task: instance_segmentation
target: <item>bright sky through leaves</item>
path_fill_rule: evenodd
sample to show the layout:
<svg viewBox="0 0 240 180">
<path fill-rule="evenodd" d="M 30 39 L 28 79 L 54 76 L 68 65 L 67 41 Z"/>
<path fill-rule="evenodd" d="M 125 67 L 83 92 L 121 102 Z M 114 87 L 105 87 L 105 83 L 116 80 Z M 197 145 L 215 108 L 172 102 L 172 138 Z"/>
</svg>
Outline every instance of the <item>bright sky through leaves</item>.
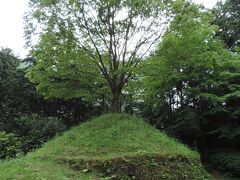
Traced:
<svg viewBox="0 0 240 180">
<path fill-rule="evenodd" d="M 23 16 L 27 9 L 28 0 L 0 0 L 0 22 L 1 26 L 0 31 L 0 47 L 7 47 L 12 49 L 16 55 L 18 55 L 22 58 L 23 58 L 27 55 L 27 51 L 24 47 L 25 43 L 23 25 Z M 204 4 L 206 7 L 211 8 L 215 5 L 218 0 L 193 0 L 193 2 L 200 3 Z"/>
</svg>

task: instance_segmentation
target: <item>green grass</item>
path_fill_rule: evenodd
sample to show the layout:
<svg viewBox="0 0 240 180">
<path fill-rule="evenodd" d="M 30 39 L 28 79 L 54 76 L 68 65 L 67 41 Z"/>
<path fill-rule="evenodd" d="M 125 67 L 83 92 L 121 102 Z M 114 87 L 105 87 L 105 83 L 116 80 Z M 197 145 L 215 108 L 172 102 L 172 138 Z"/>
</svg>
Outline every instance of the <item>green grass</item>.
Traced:
<svg viewBox="0 0 240 180">
<path fill-rule="evenodd" d="M 128 155 L 128 156 L 140 154 L 159 154 L 163 156 L 170 155 L 185 155 L 193 157 L 198 157 L 198 153 L 192 151 L 173 139 L 171 139 L 163 133 L 159 133 L 159 131 L 146 123 L 142 120 L 136 117 L 125 114 L 107 114 L 76 127 L 67 132 L 62 136 L 48 142 L 43 148 L 40 149 L 35 153 L 39 156 L 57 156 L 85 158 L 105 159 Z"/>
<path fill-rule="evenodd" d="M 68 179 L 66 178 L 74 179 L 78 178 L 83 179 L 94 179 L 97 175 L 93 173 L 89 174 L 83 173 L 79 170 L 75 170 L 68 165 L 61 163 L 63 159 L 77 162 L 80 160 L 88 161 L 92 160 L 97 161 L 104 161 L 111 160 L 123 157 L 153 156 L 170 158 L 179 156 L 186 157 L 190 159 L 199 160 L 199 154 L 191 150 L 182 144 L 160 132 L 137 117 L 125 114 L 106 114 L 73 128 L 61 136 L 49 141 L 41 148 L 29 154 L 25 157 L 0 163 L 0 179 Z"/>
<path fill-rule="evenodd" d="M 35 157 L 31 155 L 27 155 L 26 157 L 13 160 L 7 161 L 0 163 L 0 178 L 1 180 L 14 179 L 32 180 L 37 179 L 46 179 L 50 180 L 61 179 L 75 179 L 80 178 L 81 180 L 85 180 L 94 179 L 96 176 L 93 174 L 86 174 L 75 171 L 66 166 L 62 165 L 59 164 L 54 161 L 54 159 L 43 159 Z"/>
</svg>

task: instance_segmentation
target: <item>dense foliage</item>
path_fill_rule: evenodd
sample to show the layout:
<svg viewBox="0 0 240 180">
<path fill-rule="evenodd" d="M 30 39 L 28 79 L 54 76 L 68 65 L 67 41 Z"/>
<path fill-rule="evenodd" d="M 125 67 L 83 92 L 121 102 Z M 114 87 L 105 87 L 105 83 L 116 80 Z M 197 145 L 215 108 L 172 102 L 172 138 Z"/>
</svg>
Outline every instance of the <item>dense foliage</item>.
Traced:
<svg viewBox="0 0 240 180">
<path fill-rule="evenodd" d="M 217 34 L 218 36 L 222 38 L 222 40 L 226 43 L 227 47 L 233 50 L 235 50 L 239 47 L 240 43 L 240 32 L 239 28 L 240 20 L 240 5 L 238 0 L 226 0 L 226 2 L 225 3 L 221 2 L 218 3 L 217 8 L 216 6 L 214 10 L 215 16 L 214 23 L 218 25 L 220 29 L 219 30 Z"/>
<path fill-rule="evenodd" d="M 46 100 L 37 93 L 34 86 L 25 76 L 27 70 L 34 65 L 34 58 L 26 58 L 25 60 L 21 60 L 14 56 L 14 55 L 10 49 L 2 49 L 0 52 L 0 99 L 1 97 L 0 106 L 0 132 L 6 132 L 5 142 L 1 143 L 4 149 L 0 151 L 3 153 L 0 158 L 15 157 L 16 151 L 20 148 L 22 152 L 27 152 L 39 146 L 57 134 L 63 132 L 66 128 L 76 124 L 88 117 L 94 114 L 98 114 L 101 110 L 100 105 L 98 104 L 94 105 L 82 99 L 73 99 L 69 100 L 55 99 Z M 17 145 L 10 145 L 15 143 L 15 137 L 10 138 L 13 132 L 21 143 L 20 147 Z M 5 149 L 9 149 L 10 150 L 6 153 Z"/>
<path fill-rule="evenodd" d="M 21 137 L 22 143 L 22 151 L 27 152 L 31 150 L 39 147 L 57 134 L 62 133 L 65 129 L 66 131 L 66 126 L 59 120 L 57 118 L 49 117 L 45 118 L 39 117 L 35 114 L 31 114 L 33 115 L 23 115 L 20 117 L 16 119 L 16 124 L 19 128 L 14 132 L 17 134 Z"/>
<path fill-rule="evenodd" d="M 16 155 L 21 153 L 21 142 L 15 135 L 11 133 L 7 134 L 6 132 L 0 132 L 0 160 L 2 159 L 15 157 Z"/>
<path fill-rule="evenodd" d="M 224 172 L 228 173 L 231 175 L 240 176 L 240 153 L 237 151 L 226 149 L 224 150 L 226 151 L 222 150 L 219 152 L 215 153 L 211 155 L 211 161 L 216 168 Z"/>
<path fill-rule="evenodd" d="M 221 41 L 214 37 L 216 27 L 210 24 L 211 17 L 206 12 L 202 11 L 196 6 L 189 6 L 186 11 L 177 17 L 171 25 L 172 30 L 164 36 L 163 41 L 156 52 L 144 65 L 146 77 L 142 81 L 147 85 L 144 90 L 145 106 L 144 115 L 149 118 L 152 123 L 181 139 L 184 142 L 197 149 L 204 155 L 206 150 L 220 145 L 215 144 L 216 142 L 224 142 L 223 147 L 228 140 L 230 146 L 236 147 L 240 139 L 239 113 L 239 94 L 240 90 L 239 81 L 239 72 L 240 57 L 225 49 Z M 161 77 L 157 76 L 161 71 Z"/>
<path fill-rule="evenodd" d="M 21 83 L 22 78 L 19 78 L 19 74 L 21 73 L 17 68 L 19 65 L 19 60 L 15 57 L 13 55 L 10 49 L 2 49 L 0 52 L 0 100 L 1 98 L 0 105 L 0 130 L 4 130 L 2 128 L 7 125 L 8 121 L 11 121 L 14 117 L 17 111 L 22 110 L 25 104 L 22 98 Z"/>
</svg>

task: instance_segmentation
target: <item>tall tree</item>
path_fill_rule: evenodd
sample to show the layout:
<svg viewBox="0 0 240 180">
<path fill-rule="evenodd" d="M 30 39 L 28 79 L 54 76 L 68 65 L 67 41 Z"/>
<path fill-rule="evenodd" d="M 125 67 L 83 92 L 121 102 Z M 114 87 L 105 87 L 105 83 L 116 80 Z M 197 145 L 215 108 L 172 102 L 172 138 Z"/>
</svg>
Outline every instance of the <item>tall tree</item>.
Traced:
<svg viewBox="0 0 240 180">
<path fill-rule="evenodd" d="M 145 99 L 147 116 L 154 120 L 158 127 L 166 130 L 190 145 L 198 148 L 203 155 L 208 144 L 207 141 L 210 133 L 221 133 L 230 129 L 231 125 L 235 125 L 234 131 L 235 136 L 239 134 L 239 129 L 236 125 L 236 119 L 231 121 L 229 107 L 230 97 L 238 99 L 238 91 L 239 85 L 230 79 L 239 76 L 236 64 L 234 70 L 232 65 L 240 60 L 224 47 L 220 40 L 214 37 L 217 27 L 211 24 L 212 19 L 209 13 L 193 5 L 189 5 L 187 10 L 178 15 L 171 24 L 172 31 L 164 36 L 163 40 L 155 54 L 149 60 L 145 62 L 146 74 L 144 81 L 147 85 L 145 89 L 146 97 Z M 216 119 L 220 123 L 220 118 L 222 123 L 216 124 Z M 237 101 L 232 101 L 235 106 Z M 228 123 L 228 127 L 224 126 Z"/>
<path fill-rule="evenodd" d="M 149 119 L 151 123 L 173 135 L 189 145 L 199 150 L 205 160 L 206 150 L 229 147 L 239 149 L 240 133 L 239 92 L 240 88 L 239 84 L 240 70 L 239 66 L 240 62 L 240 58 L 238 53 L 234 53 L 225 48 L 222 42 L 215 36 L 217 29 L 212 23 L 212 18 L 206 11 L 194 6 L 189 6 L 187 11 L 180 13 L 171 24 L 172 31 L 164 36 L 162 43 L 160 43 L 159 48 L 151 57 L 149 60 L 144 62 L 143 81 L 146 85 L 143 92 L 144 106 L 142 106 L 142 112 Z M 184 21 L 179 20 L 184 19 Z"/>
<path fill-rule="evenodd" d="M 146 57 L 155 45 L 161 38 L 174 15 L 174 11 L 184 4 L 184 0 L 173 1 L 161 0 L 92 0 L 40 0 L 42 1 L 30 0 L 30 10 L 26 18 L 26 30 L 27 38 L 31 41 L 35 34 L 39 34 L 40 44 L 48 45 L 48 49 L 41 49 L 42 45 L 33 47 L 33 52 L 38 53 L 37 58 L 37 63 L 41 62 L 43 57 L 49 64 L 49 69 L 55 70 L 56 72 L 61 70 L 55 68 L 59 60 L 59 56 L 50 52 L 56 51 L 65 57 L 66 63 L 70 63 L 72 58 L 69 51 L 79 54 L 77 60 L 85 59 L 85 64 L 91 64 L 99 69 L 100 75 L 104 77 L 112 93 L 112 111 L 120 111 L 120 98 L 122 90 L 124 86 L 132 75 L 132 69 L 136 67 L 143 58 Z M 49 36 L 56 39 L 53 41 L 49 41 Z M 84 67 L 79 68 L 82 71 L 86 71 Z M 42 86 L 39 80 L 38 87 Z"/>
<path fill-rule="evenodd" d="M 218 36 L 222 38 L 222 40 L 226 43 L 227 47 L 233 50 L 240 45 L 240 4 L 239 0 L 226 0 L 226 2 L 224 3 L 222 2 L 218 3 L 218 4 L 214 10 L 215 16 L 214 23 L 218 25 L 220 29 L 219 30 L 217 34 Z"/>
<path fill-rule="evenodd" d="M 12 110 L 17 103 L 18 102 L 14 101 L 18 92 L 16 90 L 19 84 L 17 80 L 18 73 L 17 72 L 17 67 L 19 66 L 19 62 L 18 58 L 15 57 L 10 49 L 2 49 L 0 52 L 0 100 L 1 98 L 0 105 L 0 120 L 3 120 L 5 116 L 13 114 Z"/>
</svg>

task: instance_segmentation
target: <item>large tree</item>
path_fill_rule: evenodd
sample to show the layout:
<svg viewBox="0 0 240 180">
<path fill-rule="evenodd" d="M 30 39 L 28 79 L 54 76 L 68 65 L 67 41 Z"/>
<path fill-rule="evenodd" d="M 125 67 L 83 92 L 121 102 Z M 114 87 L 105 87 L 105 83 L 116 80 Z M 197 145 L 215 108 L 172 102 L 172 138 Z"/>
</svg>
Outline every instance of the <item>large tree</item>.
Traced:
<svg viewBox="0 0 240 180">
<path fill-rule="evenodd" d="M 76 0 L 30 0 L 30 10 L 26 17 L 26 31 L 29 42 L 38 35 L 40 43 L 33 48 L 33 52 L 37 59 L 37 63 L 44 61 L 48 66 L 48 73 L 56 74 L 61 70 L 57 68 L 60 59 L 64 59 L 66 64 L 71 62 L 72 58 L 75 61 L 83 61 L 77 65 L 84 64 L 90 64 L 98 69 L 98 76 L 102 76 L 106 81 L 112 93 L 112 110 L 116 112 L 120 110 L 120 98 L 122 90 L 124 86 L 132 76 L 133 70 L 143 58 L 145 58 L 161 38 L 174 15 L 174 11 L 183 6 L 184 0 L 173 1 L 169 0 Z M 78 70 L 85 73 L 89 73 L 89 69 L 78 65 Z M 34 79 L 34 80 L 41 87 L 41 82 Z M 41 49 L 42 47 L 47 45 L 47 48 Z M 73 58 L 71 54 L 75 54 Z M 76 96 L 81 96 L 75 93 Z"/>
<path fill-rule="evenodd" d="M 232 147 L 239 148 L 240 132 L 239 120 L 240 114 L 239 108 L 240 88 L 239 84 L 240 70 L 239 66 L 240 59 L 238 53 L 233 53 L 224 47 L 223 43 L 214 35 L 218 28 L 211 24 L 212 19 L 209 13 L 195 6 L 189 6 L 187 10 L 178 15 L 171 24 L 172 31 L 165 36 L 157 51 L 152 56 L 149 61 L 144 61 L 145 75 L 143 81 L 146 85 L 142 94 L 144 95 L 144 105 L 142 109 L 143 114 L 154 124 L 172 134 L 191 146 L 198 148 L 204 157 L 206 150 L 224 147 Z"/>
<path fill-rule="evenodd" d="M 218 3 L 214 10 L 215 16 L 214 23 L 218 25 L 219 26 L 219 30 L 217 34 L 222 40 L 226 43 L 227 47 L 233 50 L 240 46 L 240 5 L 239 0 L 225 0 L 227 1 L 223 3 L 222 1 Z"/>
<path fill-rule="evenodd" d="M 1 98 L 0 105 L 0 123 L 1 125 L 1 121 L 5 115 L 10 114 L 11 116 L 11 109 L 16 105 L 16 101 L 14 101 L 18 92 L 16 92 L 16 90 L 19 84 L 17 80 L 18 72 L 17 73 L 17 68 L 19 64 L 19 60 L 15 57 L 10 49 L 1 49 L 0 52 L 0 100 Z"/>
<path fill-rule="evenodd" d="M 217 138 L 231 138 L 239 141 L 239 99 L 239 66 L 239 57 L 223 47 L 222 42 L 214 36 L 217 28 L 210 23 L 212 19 L 209 14 L 195 6 L 189 6 L 187 10 L 177 16 L 171 24 L 172 31 L 165 36 L 159 46 L 159 48 L 149 61 L 144 62 L 145 66 L 146 75 L 143 79 L 146 85 L 144 90 L 145 98 L 145 112 L 147 117 L 160 128 L 172 133 L 186 143 L 192 146 L 197 146 L 203 155 L 206 149 L 214 143 L 211 139 L 217 142 Z"/>
</svg>

